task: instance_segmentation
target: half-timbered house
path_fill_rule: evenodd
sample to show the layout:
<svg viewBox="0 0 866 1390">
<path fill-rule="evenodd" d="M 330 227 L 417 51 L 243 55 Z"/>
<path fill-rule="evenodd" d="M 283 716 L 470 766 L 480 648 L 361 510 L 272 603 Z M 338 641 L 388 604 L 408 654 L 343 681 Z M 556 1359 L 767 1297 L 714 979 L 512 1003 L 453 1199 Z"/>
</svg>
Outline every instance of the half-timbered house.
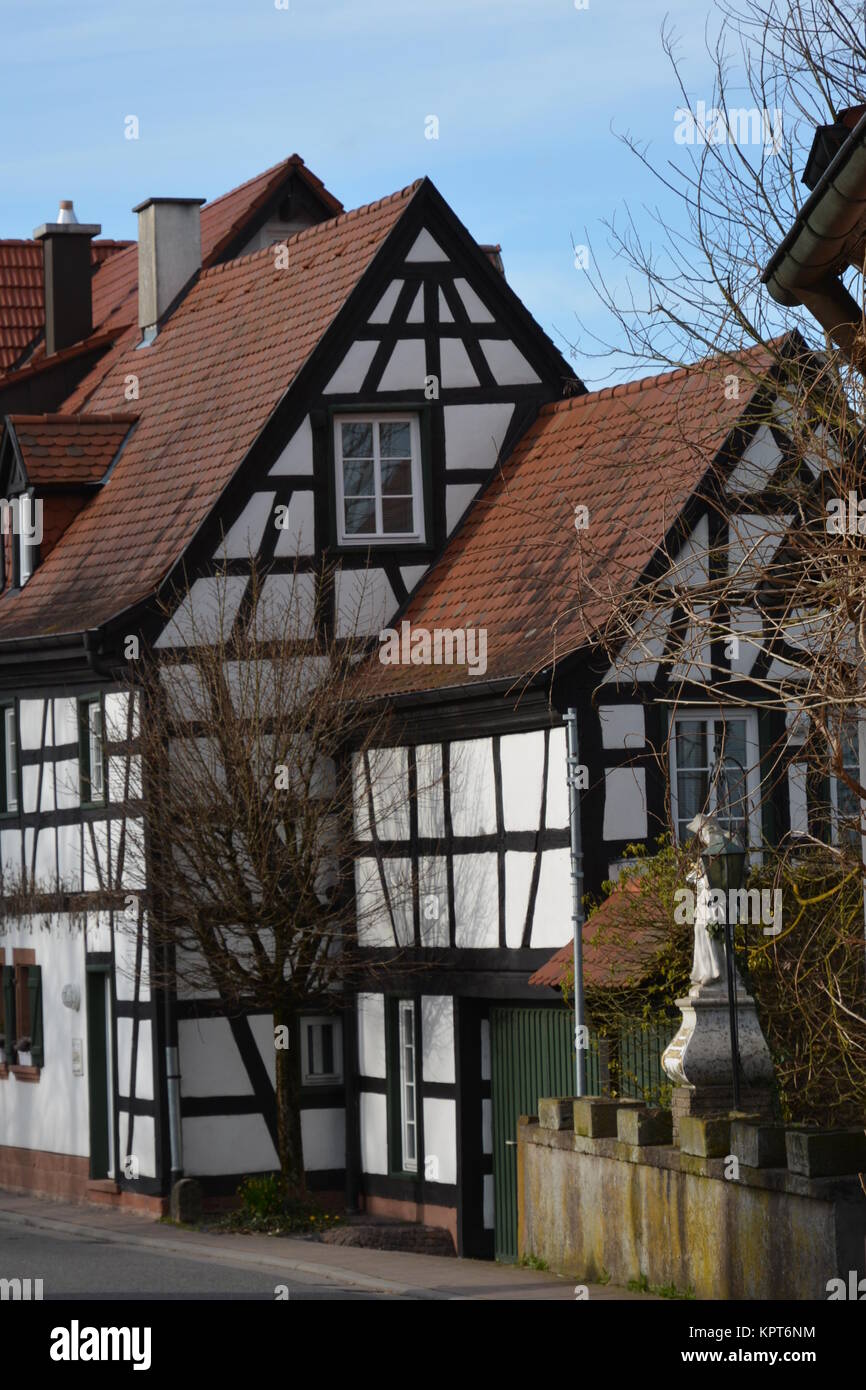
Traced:
<svg viewBox="0 0 866 1390">
<path fill-rule="evenodd" d="M 778 632 L 767 632 L 748 598 L 793 521 L 773 480 L 806 466 L 787 432 L 779 362 L 804 346 L 793 341 L 547 404 L 520 437 L 398 619 L 408 655 L 399 663 L 382 658 L 369 683 L 401 712 L 404 731 L 399 747 L 381 751 L 408 789 L 436 784 L 414 814 L 396 815 L 361 789 L 357 845 L 359 890 L 376 899 L 378 917 L 366 909 L 362 934 L 371 948 L 404 947 L 388 989 L 362 994 L 358 1001 L 357 1185 L 373 1209 L 416 1214 L 448 1225 L 465 1254 L 513 1256 L 516 1250 L 516 1119 L 545 1094 L 573 1093 L 573 1061 L 560 999 L 542 996 L 529 980 L 572 935 L 572 891 L 564 713 L 577 709 L 584 887 L 596 896 L 640 844 L 651 853 L 668 830 L 685 842 L 688 823 L 716 793 L 715 764 L 722 758 L 729 798 L 720 810 L 758 861 L 762 846 L 819 829 L 827 790 L 813 787 L 798 753 L 803 731 L 761 687 L 791 673 L 796 655 Z M 486 675 L 424 656 L 412 633 L 485 628 Z M 671 577 L 668 606 L 654 605 L 617 646 L 605 639 L 607 623 L 642 580 Z M 717 628 L 694 622 L 694 594 L 721 573 L 736 577 L 743 600 Z M 414 916 L 389 906 L 389 885 L 411 874 L 417 886 Z"/>
<path fill-rule="evenodd" d="M 341 563 L 321 616 L 337 634 L 358 622 L 374 639 L 446 545 L 476 494 L 541 405 L 581 385 L 506 283 L 497 249 L 478 246 L 427 179 L 348 214 L 295 157 L 219 200 L 151 198 L 140 205 L 138 246 L 119 249 L 92 272 L 94 225 L 79 224 L 70 208 L 35 233 L 43 254 L 44 325 L 24 345 L 14 334 L 15 367 L 0 379 L 0 491 L 21 512 L 42 517 L 38 532 L 7 526 L 0 627 L 0 694 L 4 728 L 0 844 L 7 903 L 21 882 L 54 891 L 43 912 L 7 913 L 3 938 L 4 1059 L 0 1071 L 0 1182 L 41 1191 L 163 1207 L 173 1172 L 197 1176 L 212 1194 L 232 1192 L 241 1176 L 275 1167 L 274 1039 L 269 1015 L 228 1016 L 217 999 L 181 997 L 156 979 L 143 900 L 148 886 L 146 818 L 135 751 L 136 713 L 122 679 L 140 644 L 180 653 L 212 617 L 217 589 L 225 622 L 243 621 L 251 561 L 265 566 L 272 598 L 329 555 Z M 354 1024 L 313 1016 L 302 1029 L 304 1162 L 313 1188 L 341 1192 L 347 1166 L 344 1079 L 355 1068 Z M 187 596 L 166 624 L 160 601 L 182 590 Z"/>
</svg>

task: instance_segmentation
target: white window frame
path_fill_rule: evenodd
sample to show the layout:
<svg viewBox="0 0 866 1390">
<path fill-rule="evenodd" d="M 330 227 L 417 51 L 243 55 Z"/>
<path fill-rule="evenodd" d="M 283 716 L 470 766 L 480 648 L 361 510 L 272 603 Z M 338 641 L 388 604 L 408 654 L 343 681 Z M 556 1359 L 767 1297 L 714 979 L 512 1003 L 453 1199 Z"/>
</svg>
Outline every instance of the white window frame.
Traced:
<svg viewBox="0 0 866 1390">
<path fill-rule="evenodd" d="M 390 544 L 425 544 L 425 527 L 420 422 L 418 415 L 410 412 L 367 412 L 358 414 L 336 413 L 334 419 L 335 486 L 337 510 L 337 532 L 338 544 L 345 547 Z M 373 428 L 375 508 L 376 531 L 360 535 L 347 533 L 345 529 L 345 501 L 342 444 L 342 427 L 346 424 L 371 424 Z M 382 525 L 381 461 L 379 451 L 379 425 L 384 424 L 400 424 L 409 423 L 410 431 L 413 530 L 406 532 L 383 532 Z"/>
<path fill-rule="evenodd" d="M 342 1034 L 341 1021 L 332 1015 L 303 1015 L 300 1020 L 302 1032 L 302 1085 L 307 1086 L 332 1085 L 341 1083 L 343 1079 L 342 1058 Z M 332 1030 L 332 1051 L 334 1070 L 327 1073 L 313 1070 L 310 1065 L 309 1046 L 309 1029 L 324 1029 L 326 1026 Z"/>
<path fill-rule="evenodd" d="M 398 1025 L 400 1122 L 401 1156 L 402 1170 L 406 1172 L 418 1172 L 417 1077 L 417 1031 L 415 1001 L 411 999 L 400 999 L 397 1006 Z"/>
<path fill-rule="evenodd" d="M 838 807 L 839 787 L 839 779 L 832 773 L 828 776 L 830 804 L 830 825 L 831 843 L 836 846 L 840 844 L 839 831 L 839 811 Z M 857 737 L 855 741 L 857 748 L 857 757 L 856 761 L 843 762 L 843 766 L 855 771 L 857 778 L 861 779 L 863 761 L 862 746 L 864 735 L 864 719 L 858 715 L 857 720 Z M 851 724 L 853 729 L 855 718 L 851 718 Z M 861 832 L 863 818 L 861 809 Z"/>
<path fill-rule="evenodd" d="M 5 775 L 5 811 L 10 814 L 19 811 L 18 778 L 18 742 L 16 710 L 15 705 L 4 706 L 3 715 L 4 757 Z"/>
<path fill-rule="evenodd" d="M 762 845 L 760 806 L 760 747 L 758 731 L 758 715 L 755 709 L 737 708 L 696 707 L 680 707 L 672 717 L 669 738 L 669 774 L 671 798 L 671 812 L 675 835 L 679 840 L 678 771 L 676 757 L 676 725 L 682 722 L 704 721 L 709 726 L 720 720 L 746 720 L 747 767 L 746 818 L 748 830 L 748 846 L 751 862 L 755 864 Z M 711 755 L 714 731 L 707 727 L 708 749 L 707 766 Z M 715 813 L 715 789 L 711 784 L 708 812 Z"/>
<path fill-rule="evenodd" d="M 87 701 L 87 717 L 89 764 L 89 802 L 99 802 L 105 800 L 105 758 L 104 754 L 102 704 L 100 699 Z M 94 715 L 98 716 L 98 725 L 95 726 Z M 98 782 L 95 774 L 96 767 L 99 773 Z"/>
</svg>

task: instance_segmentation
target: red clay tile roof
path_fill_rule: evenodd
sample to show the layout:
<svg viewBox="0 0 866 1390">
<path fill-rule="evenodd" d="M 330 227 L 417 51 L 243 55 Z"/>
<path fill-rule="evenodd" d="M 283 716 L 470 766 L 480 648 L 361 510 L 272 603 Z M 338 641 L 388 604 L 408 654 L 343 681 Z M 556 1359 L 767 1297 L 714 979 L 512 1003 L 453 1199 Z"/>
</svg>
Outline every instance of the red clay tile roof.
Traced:
<svg viewBox="0 0 866 1390">
<path fill-rule="evenodd" d="M 343 212 L 343 206 L 306 167 L 299 155 L 293 155 L 201 208 L 202 266 L 206 268 L 217 264 L 234 239 L 292 172 L 299 175 L 336 216 Z M 93 291 L 93 321 L 96 328 L 104 330 L 137 323 L 138 245 L 133 242 L 126 254 L 115 258 L 95 276 Z"/>
<path fill-rule="evenodd" d="M 29 482 L 37 487 L 64 484 L 97 483 L 104 477 L 137 417 L 129 414 L 118 413 L 103 415 L 19 415 L 7 416 Z"/>
<path fill-rule="evenodd" d="M 664 908 L 658 899 L 645 892 L 640 908 L 636 909 L 635 897 L 641 893 L 638 880 L 630 879 L 606 899 L 584 924 L 582 933 L 584 981 L 586 985 L 598 987 L 618 987 L 639 983 L 651 962 L 668 938 L 669 929 Z M 573 942 L 569 941 L 529 978 L 529 985 L 559 989 L 565 981 L 573 981 Z"/>
<path fill-rule="evenodd" d="M 0 373 L 9 370 L 41 333 L 44 326 L 43 251 L 40 243 L 32 240 L 0 239 Z M 92 243 L 92 264 L 96 267 L 117 259 L 132 242 L 100 240 Z"/>
<path fill-rule="evenodd" d="M 413 626 L 427 629 L 484 628 L 487 633 L 487 680 L 517 680 L 550 666 L 585 644 L 612 609 L 618 595 L 628 591 L 643 572 L 758 388 L 759 373 L 772 365 L 772 355 L 763 348 L 737 358 L 744 371 L 737 401 L 727 398 L 724 379 L 734 368 L 727 357 L 546 405 L 472 508 L 402 615 Z M 373 659 L 363 676 L 370 693 L 391 695 L 480 683 L 463 665 L 383 665 Z M 575 507 L 589 508 L 589 530 L 575 530 Z"/>
<path fill-rule="evenodd" d="M 35 572 L 21 593 L 0 596 L 0 639 L 77 632 L 96 627 L 152 593 L 188 545 L 290 385 L 423 181 L 390 197 L 309 228 L 289 239 L 289 268 L 277 268 L 271 249 L 205 271 L 150 347 L 137 350 L 138 328 L 128 330 L 65 404 L 63 414 L 115 412 L 124 409 L 124 377 L 133 372 L 140 381 L 139 420 L 109 479 Z"/>
</svg>

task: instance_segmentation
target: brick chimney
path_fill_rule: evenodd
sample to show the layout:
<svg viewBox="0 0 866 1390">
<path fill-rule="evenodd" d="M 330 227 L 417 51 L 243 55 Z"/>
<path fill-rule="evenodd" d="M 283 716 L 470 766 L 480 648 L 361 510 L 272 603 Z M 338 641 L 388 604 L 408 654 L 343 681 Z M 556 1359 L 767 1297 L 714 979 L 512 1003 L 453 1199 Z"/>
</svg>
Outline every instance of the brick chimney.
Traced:
<svg viewBox="0 0 866 1390">
<path fill-rule="evenodd" d="M 200 205 L 206 200 L 200 198 L 149 198 L 132 209 L 138 214 L 138 284 L 139 322 L 145 342 L 155 338 L 160 322 L 174 301 L 201 267 Z"/>
<path fill-rule="evenodd" d="M 33 231 L 34 238 L 41 241 L 43 247 L 45 334 L 46 354 L 51 355 L 89 336 L 92 331 L 92 284 L 91 239 L 102 231 L 100 225 L 78 223 L 72 201 L 64 200 L 60 202 L 57 222 L 44 224 Z"/>
</svg>

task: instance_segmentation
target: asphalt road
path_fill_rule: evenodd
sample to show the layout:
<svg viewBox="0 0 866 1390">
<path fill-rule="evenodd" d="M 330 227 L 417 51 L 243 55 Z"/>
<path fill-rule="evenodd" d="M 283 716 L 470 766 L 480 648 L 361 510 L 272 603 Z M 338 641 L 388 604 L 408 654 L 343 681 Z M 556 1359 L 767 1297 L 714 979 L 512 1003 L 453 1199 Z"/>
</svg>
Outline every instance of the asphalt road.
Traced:
<svg viewBox="0 0 866 1390">
<path fill-rule="evenodd" d="M 141 1299 L 275 1300 L 277 1285 L 287 1286 L 290 1300 L 394 1300 L 395 1295 L 371 1293 L 341 1287 L 336 1281 L 293 1272 L 283 1278 L 272 1271 L 233 1267 L 225 1262 L 180 1256 L 171 1251 L 155 1252 L 89 1236 L 71 1235 L 0 1221 L 0 1278 L 43 1279 L 43 1300 Z"/>
</svg>

